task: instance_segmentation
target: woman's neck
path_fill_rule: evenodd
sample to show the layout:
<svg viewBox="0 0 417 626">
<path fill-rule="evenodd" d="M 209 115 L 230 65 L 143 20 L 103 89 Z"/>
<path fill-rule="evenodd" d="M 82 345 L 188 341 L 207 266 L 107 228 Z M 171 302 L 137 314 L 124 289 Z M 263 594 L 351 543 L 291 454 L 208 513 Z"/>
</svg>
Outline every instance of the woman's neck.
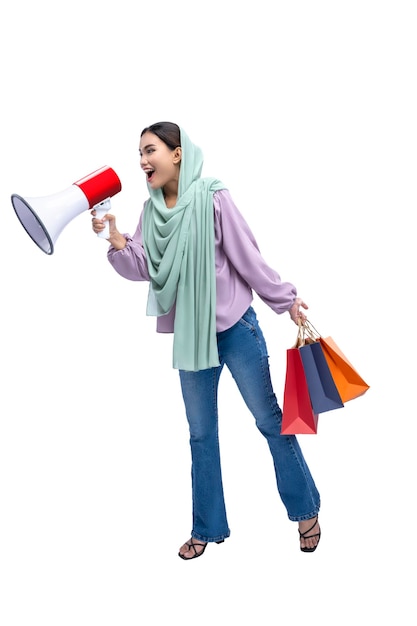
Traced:
<svg viewBox="0 0 417 626">
<path fill-rule="evenodd" d="M 165 203 L 167 207 L 167 208 L 171 208 L 175 207 L 177 200 L 177 196 L 175 195 L 169 195 L 169 196 L 164 194 Z"/>
<path fill-rule="evenodd" d="M 163 188 L 163 194 L 165 202 L 167 208 L 172 208 L 176 205 L 178 194 L 178 189 L 176 185 L 176 188 Z"/>
</svg>

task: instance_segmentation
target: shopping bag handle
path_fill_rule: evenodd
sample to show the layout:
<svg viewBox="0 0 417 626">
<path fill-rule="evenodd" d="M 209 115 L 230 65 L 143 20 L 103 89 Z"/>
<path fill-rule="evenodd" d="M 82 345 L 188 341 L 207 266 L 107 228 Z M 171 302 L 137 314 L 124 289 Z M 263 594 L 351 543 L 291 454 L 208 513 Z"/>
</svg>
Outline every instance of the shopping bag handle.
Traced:
<svg viewBox="0 0 417 626">
<path fill-rule="evenodd" d="M 307 343 L 316 342 L 320 339 L 321 335 L 320 334 L 313 325 L 308 319 L 302 320 L 304 319 L 299 318 L 297 322 L 298 326 L 298 331 L 296 343 L 294 347 L 296 348 L 303 347 Z"/>
<path fill-rule="evenodd" d="M 298 326 L 298 331 L 296 341 L 294 348 L 299 348 L 304 346 L 306 342 L 306 329 L 305 324 L 301 318 L 299 318 L 297 322 Z"/>
<path fill-rule="evenodd" d="M 304 337 L 306 334 L 308 338 L 314 341 L 315 341 L 319 340 L 321 336 L 320 333 L 319 333 L 308 319 L 307 319 L 303 321 L 304 329 Z"/>
</svg>

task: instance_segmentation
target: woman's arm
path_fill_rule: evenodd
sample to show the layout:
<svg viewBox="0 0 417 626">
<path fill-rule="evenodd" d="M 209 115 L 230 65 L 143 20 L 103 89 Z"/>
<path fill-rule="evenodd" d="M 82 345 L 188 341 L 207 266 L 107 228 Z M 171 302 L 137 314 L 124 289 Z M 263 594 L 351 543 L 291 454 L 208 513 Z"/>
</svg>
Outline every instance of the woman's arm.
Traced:
<svg viewBox="0 0 417 626">
<path fill-rule="evenodd" d="M 307 308 L 306 304 L 298 297 L 296 288 L 292 283 L 283 281 L 277 271 L 269 266 L 261 254 L 255 238 L 247 223 L 237 208 L 227 190 L 223 190 L 215 193 L 214 199 L 215 213 L 215 221 L 220 225 L 223 251 L 235 269 L 246 282 L 268 306 L 278 314 L 288 311 L 292 319 L 296 322 L 299 316 L 304 316 L 299 307 Z"/>
<path fill-rule="evenodd" d="M 105 215 L 102 219 L 96 219 L 94 209 L 91 213 L 93 217 L 92 224 L 94 233 L 98 233 L 105 228 L 104 222 L 109 222 L 109 236 L 108 240 L 110 244 L 107 254 L 108 260 L 117 272 L 126 279 L 134 281 L 147 281 L 150 279 L 148 271 L 147 262 L 142 240 L 142 213 L 135 233 L 132 238 L 129 234 L 123 234 L 119 232 L 116 226 L 116 221 L 114 216 L 110 214 Z"/>
</svg>

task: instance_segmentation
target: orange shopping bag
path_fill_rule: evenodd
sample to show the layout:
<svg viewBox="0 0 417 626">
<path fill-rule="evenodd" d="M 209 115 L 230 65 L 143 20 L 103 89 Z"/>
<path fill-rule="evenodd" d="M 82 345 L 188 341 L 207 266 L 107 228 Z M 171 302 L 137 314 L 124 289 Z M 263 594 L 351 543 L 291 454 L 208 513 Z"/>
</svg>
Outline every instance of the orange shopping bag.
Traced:
<svg viewBox="0 0 417 626">
<path fill-rule="evenodd" d="M 315 341 L 319 341 L 321 345 L 332 376 L 343 403 L 354 399 L 364 394 L 370 387 L 363 379 L 344 354 L 333 339 L 329 336 L 325 338 L 319 334 L 308 320 L 305 324 L 307 334 Z"/>
</svg>

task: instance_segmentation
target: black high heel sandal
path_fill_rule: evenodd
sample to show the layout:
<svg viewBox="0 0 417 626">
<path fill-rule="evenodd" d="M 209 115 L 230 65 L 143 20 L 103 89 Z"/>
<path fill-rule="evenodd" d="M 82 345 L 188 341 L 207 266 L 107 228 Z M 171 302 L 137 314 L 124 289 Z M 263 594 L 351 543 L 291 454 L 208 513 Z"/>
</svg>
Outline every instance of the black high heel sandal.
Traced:
<svg viewBox="0 0 417 626">
<path fill-rule="evenodd" d="M 185 544 L 188 548 L 189 552 L 192 548 L 194 552 L 193 556 L 187 557 L 183 555 L 179 552 L 178 555 L 181 559 L 186 560 L 191 560 L 197 558 L 203 554 L 208 544 L 209 543 L 203 543 L 197 542 L 192 538 Z M 198 546 L 202 547 L 202 550 L 198 552 L 195 547 Z M 224 539 L 219 541 L 215 542 L 216 544 L 220 544 L 224 542 Z"/>
<path fill-rule="evenodd" d="M 314 552 L 316 549 L 319 543 L 321 536 L 321 529 L 319 529 L 319 532 L 311 535 L 308 535 L 316 526 L 318 523 L 318 515 L 313 525 L 308 530 L 303 533 L 299 530 L 300 540 L 309 538 L 318 537 L 317 544 L 313 547 L 312 548 L 306 547 L 301 547 L 300 545 L 300 550 L 303 552 Z"/>
</svg>

